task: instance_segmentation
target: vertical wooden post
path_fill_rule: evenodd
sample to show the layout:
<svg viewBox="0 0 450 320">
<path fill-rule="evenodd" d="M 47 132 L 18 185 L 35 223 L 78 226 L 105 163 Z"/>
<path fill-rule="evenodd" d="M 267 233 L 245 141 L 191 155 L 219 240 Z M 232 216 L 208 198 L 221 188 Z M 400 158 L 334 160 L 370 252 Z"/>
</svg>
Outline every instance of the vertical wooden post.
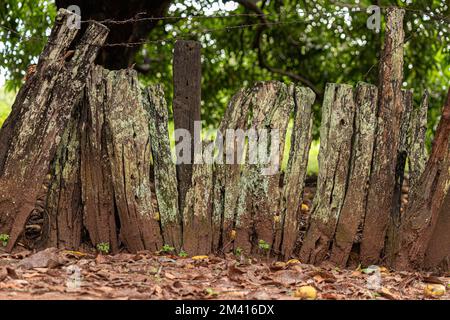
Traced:
<svg viewBox="0 0 450 320">
<path fill-rule="evenodd" d="M 366 214 L 363 231 L 360 256 L 363 264 L 368 265 L 378 263 L 384 246 L 386 232 L 392 210 L 393 194 L 395 187 L 395 176 L 398 149 L 400 140 L 400 127 L 403 109 L 402 93 L 401 89 L 403 78 L 403 47 L 404 37 L 403 22 L 404 10 L 397 8 L 391 8 L 387 10 L 386 21 L 386 31 L 384 48 L 380 63 L 378 111 L 377 112 L 378 122 L 368 195 Z"/>
<path fill-rule="evenodd" d="M 191 164 L 181 164 L 177 165 L 177 174 L 179 198 L 178 199 L 180 212 L 183 212 L 186 194 L 191 184 L 192 172 L 192 165 L 194 157 L 194 121 L 200 121 L 201 93 L 201 46 L 198 41 L 180 40 L 175 43 L 173 63 L 173 80 L 174 88 L 173 109 L 175 129 L 185 129 L 189 131 L 191 135 Z"/>
</svg>

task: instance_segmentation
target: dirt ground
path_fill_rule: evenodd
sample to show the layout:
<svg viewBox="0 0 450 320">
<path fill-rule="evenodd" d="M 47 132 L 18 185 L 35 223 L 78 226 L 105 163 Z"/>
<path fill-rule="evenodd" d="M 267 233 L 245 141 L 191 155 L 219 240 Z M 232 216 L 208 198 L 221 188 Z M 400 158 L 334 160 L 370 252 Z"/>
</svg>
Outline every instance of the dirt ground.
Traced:
<svg viewBox="0 0 450 320">
<path fill-rule="evenodd" d="M 246 299 L 300 299 L 296 293 L 299 288 L 306 286 L 316 294 L 318 299 L 450 299 L 449 274 L 439 277 L 424 273 L 392 272 L 382 267 L 370 274 L 368 269 L 344 270 L 325 265 L 320 267 L 303 264 L 295 259 L 288 262 L 266 262 L 232 255 L 222 258 L 212 256 L 182 257 L 144 252 L 136 254 L 99 255 L 50 248 L 36 253 L 25 251 L 14 254 L 0 254 L 0 299 Z M 445 293 L 433 295 L 429 293 L 436 287 L 445 289 Z"/>
</svg>

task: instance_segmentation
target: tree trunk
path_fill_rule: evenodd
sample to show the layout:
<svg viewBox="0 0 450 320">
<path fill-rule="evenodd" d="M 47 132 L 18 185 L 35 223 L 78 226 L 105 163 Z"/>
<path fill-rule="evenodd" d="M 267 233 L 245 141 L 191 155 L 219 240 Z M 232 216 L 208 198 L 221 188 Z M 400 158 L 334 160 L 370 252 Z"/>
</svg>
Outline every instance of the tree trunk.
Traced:
<svg viewBox="0 0 450 320">
<path fill-rule="evenodd" d="M 11 235 L 7 250 L 11 250 L 22 232 L 26 222 L 31 214 L 35 215 L 44 210 L 49 180 L 47 176 L 51 162 L 54 157 L 75 105 L 85 85 L 85 80 L 92 66 L 98 50 L 105 40 L 108 32 L 107 28 L 99 24 L 90 24 L 78 45 L 75 46 L 75 53 L 69 62 L 64 60 L 67 51 L 77 35 L 78 30 L 69 28 L 67 21 L 71 14 L 61 9 L 57 14 L 56 23 L 48 43 L 40 57 L 36 72 L 21 89 L 12 108 L 12 112 L 0 131 L 0 191 L 2 199 L 0 203 L 0 232 Z"/>
<path fill-rule="evenodd" d="M 378 122 L 373 162 L 372 166 L 366 213 L 361 246 L 361 261 L 365 266 L 379 262 L 384 245 L 386 231 L 392 210 L 393 194 L 395 187 L 396 161 L 400 138 L 400 124 L 403 111 L 402 94 L 401 89 L 403 77 L 403 43 L 404 39 L 403 22 L 404 10 L 396 8 L 389 8 L 387 14 L 385 43 L 381 60 L 378 108 L 377 114 Z"/>
<path fill-rule="evenodd" d="M 67 8 L 72 5 L 76 5 L 80 7 L 81 11 L 81 18 L 83 21 L 90 20 L 102 21 L 106 20 L 121 21 L 131 19 L 136 17 L 141 18 L 157 18 L 164 17 L 172 1 L 173 0 L 154 0 L 150 1 L 132 0 L 125 1 L 115 0 L 56 0 L 55 2 L 58 9 L 63 8 Z M 135 55 L 141 46 L 138 42 L 145 41 L 151 30 L 158 24 L 160 20 L 149 20 L 115 24 L 116 23 L 104 22 L 109 27 L 110 31 L 106 41 L 107 46 L 102 48 L 98 57 L 96 63 L 103 66 L 108 69 L 115 70 L 126 68 L 133 64 Z M 117 46 L 112 44 L 117 44 L 119 43 L 128 43 L 128 45 Z M 82 24 L 83 31 L 86 24 Z"/>
</svg>

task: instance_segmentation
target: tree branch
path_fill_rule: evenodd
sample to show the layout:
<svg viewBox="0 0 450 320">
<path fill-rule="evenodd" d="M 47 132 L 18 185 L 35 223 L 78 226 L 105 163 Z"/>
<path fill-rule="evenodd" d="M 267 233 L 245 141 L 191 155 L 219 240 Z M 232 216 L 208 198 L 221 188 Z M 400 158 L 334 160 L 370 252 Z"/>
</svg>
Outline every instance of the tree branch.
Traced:
<svg viewBox="0 0 450 320">
<path fill-rule="evenodd" d="M 257 3 L 250 0 L 233 0 L 240 4 L 245 8 L 256 13 L 262 24 L 257 29 L 255 38 L 253 46 L 257 51 L 258 55 L 258 62 L 261 68 L 268 70 L 270 72 L 289 77 L 290 78 L 295 81 L 300 82 L 305 85 L 312 89 L 315 93 L 319 100 L 322 100 L 323 94 L 311 81 L 304 76 L 294 72 L 271 66 L 264 58 L 261 46 L 261 42 L 263 31 L 268 28 L 268 21 L 266 16 L 262 10 L 255 4 Z"/>
</svg>

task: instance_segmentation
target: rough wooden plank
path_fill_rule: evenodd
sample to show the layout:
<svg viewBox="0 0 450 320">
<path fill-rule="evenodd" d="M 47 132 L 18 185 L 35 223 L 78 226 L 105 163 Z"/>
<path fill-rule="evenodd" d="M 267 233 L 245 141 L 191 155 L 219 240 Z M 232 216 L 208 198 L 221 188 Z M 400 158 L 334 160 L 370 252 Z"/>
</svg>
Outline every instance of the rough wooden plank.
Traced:
<svg viewBox="0 0 450 320">
<path fill-rule="evenodd" d="M 283 184 L 282 196 L 280 200 L 281 226 L 281 236 L 275 238 L 274 247 L 281 252 L 281 256 L 288 259 L 292 254 L 295 243 L 298 238 L 299 225 L 298 224 L 300 210 L 303 197 L 303 191 L 307 170 L 309 152 L 312 139 L 312 105 L 316 96 L 313 91 L 307 88 L 299 87 L 293 87 L 292 96 L 294 100 L 294 124 L 291 139 L 291 146 L 288 163 L 285 172 Z"/>
<path fill-rule="evenodd" d="M 168 110 L 162 86 L 158 85 L 154 85 L 147 88 L 144 92 L 143 100 L 145 109 L 149 112 L 150 119 L 149 123 L 150 135 L 150 142 L 152 154 L 156 196 L 164 243 L 174 247 L 179 251 L 182 245 L 182 219 L 181 214 L 178 209 L 178 198 L 176 170 L 171 154 L 168 127 Z"/>
<path fill-rule="evenodd" d="M 193 154 L 195 144 L 194 137 L 194 121 L 200 121 L 201 116 L 200 112 L 201 108 L 201 46 L 199 42 L 188 40 L 180 40 L 175 43 L 174 51 L 173 68 L 174 98 L 173 99 L 173 109 L 175 129 L 185 129 L 189 131 L 192 137 L 191 144 L 191 154 Z M 193 156 L 190 164 L 177 164 L 177 171 L 180 212 L 183 212 L 186 194 L 191 184 Z M 201 148 L 200 137 L 197 142 Z M 180 138 L 176 136 L 176 142 Z"/>
<path fill-rule="evenodd" d="M 53 180 L 50 186 L 47 200 L 48 224 L 47 237 L 44 244 L 45 247 L 56 247 L 74 250 L 78 249 L 81 243 L 81 239 L 83 224 L 83 208 L 81 191 L 80 168 L 80 143 L 81 139 L 80 124 L 80 114 L 77 109 L 73 114 L 64 133 L 53 163 L 51 173 Z"/>
<path fill-rule="evenodd" d="M 385 258 L 388 264 L 392 264 L 395 257 L 396 247 L 398 234 L 398 230 L 400 226 L 401 218 L 401 205 L 402 189 L 404 181 L 405 168 L 407 159 L 410 149 L 410 144 L 409 129 L 411 125 L 411 116 L 413 109 L 413 90 L 402 90 L 403 112 L 400 125 L 400 139 L 397 154 L 395 180 L 395 185 L 393 195 L 392 211 L 390 217 L 386 238 L 385 250 L 384 251 Z"/>
<path fill-rule="evenodd" d="M 364 220 L 369 179 L 375 138 L 376 120 L 377 89 L 375 86 L 363 83 L 359 83 L 356 89 L 355 97 L 356 109 L 354 124 L 354 128 L 351 161 L 351 171 L 344 203 L 340 214 L 332 247 L 330 261 L 340 266 L 345 267 L 350 253 L 359 229 L 362 225 Z"/>
<path fill-rule="evenodd" d="M 105 137 L 109 160 L 110 160 L 115 203 L 120 221 L 120 238 L 130 251 L 149 250 L 158 251 L 163 244 L 160 228 L 160 216 L 153 210 L 152 199 L 155 195 L 151 193 L 150 160 L 151 155 L 148 111 L 145 110 L 136 72 L 130 69 L 110 72 L 103 76 L 108 99 L 105 114 L 107 124 Z"/>
<path fill-rule="evenodd" d="M 226 142 L 226 129 L 236 130 L 240 129 L 243 130 L 246 128 L 251 99 L 251 89 L 242 89 L 232 97 L 219 127 L 219 133 L 224 134 L 221 155 L 218 162 L 214 167 L 213 178 L 214 191 L 213 196 L 213 215 L 212 219 L 213 237 L 213 250 L 216 251 L 226 249 L 230 249 L 232 241 L 230 241 L 234 225 L 235 208 L 237 203 L 238 196 L 240 191 L 238 187 L 240 171 L 240 164 L 227 164 L 226 153 L 226 145 L 231 145 L 231 141 Z M 219 140 L 222 138 L 218 136 L 215 143 L 219 148 Z"/>
<path fill-rule="evenodd" d="M 411 116 L 410 141 L 410 150 L 408 158 L 409 170 L 409 180 L 410 190 L 416 186 L 421 174 L 423 173 L 428 157 L 425 142 L 427 127 L 427 115 L 429 103 L 429 92 L 426 90 L 422 98 L 420 107 L 415 109 L 414 110 Z"/>
<path fill-rule="evenodd" d="M 389 8 L 387 12 L 385 42 L 380 64 L 379 91 L 378 109 L 377 113 L 378 121 L 375 146 L 368 199 L 361 246 L 361 260 L 364 265 L 378 264 L 384 244 L 385 235 L 392 209 L 393 193 L 395 186 L 395 176 L 397 152 L 400 139 L 400 124 L 403 108 L 401 89 L 403 76 L 403 43 L 404 39 L 403 22 L 404 10 L 397 8 Z"/>
<path fill-rule="evenodd" d="M 80 178 L 82 186 L 83 214 L 83 222 L 89 234 L 89 238 L 94 246 L 103 243 L 107 243 L 112 252 L 116 252 L 119 247 L 116 221 L 115 216 L 116 210 L 114 202 L 114 196 L 111 165 L 109 160 L 106 142 L 106 134 L 107 118 L 106 111 L 109 106 L 108 95 L 112 91 L 107 86 L 103 78 L 107 73 L 100 67 L 95 67 L 92 71 L 87 79 L 85 98 L 81 107 L 81 120 L 82 124 L 81 135 L 81 160 Z"/>
<path fill-rule="evenodd" d="M 78 30 L 68 28 L 67 20 L 72 13 L 65 10 L 60 10 L 47 45 L 40 57 L 35 74 L 30 78 L 20 91 L 13 106 L 11 114 L 3 126 L 0 135 L 0 173 L 1 177 L 0 226 L 0 232 L 11 235 L 7 250 L 11 250 L 22 231 L 30 214 L 46 195 L 47 190 L 42 188 L 52 160 L 55 154 L 62 135 L 77 100 L 84 87 L 86 77 L 97 55 L 98 50 L 105 40 L 108 33 L 107 28 L 97 23 L 91 24 L 75 48 L 75 53 L 69 62 L 64 60 L 65 54 L 70 47 L 77 34 Z"/>
<path fill-rule="evenodd" d="M 423 266 L 425 254 L 434 231 L 437 222 L 446 196 L 450 186 L 450 145 L 449 141 L 450 135 L 450 88 L 443 110 L 442 116 L 437 129 L 431 154 L 424 171 L 420 178 L 418 185 L 413 191 L 410 202 L 405 212 L 400 229 L 399 239 L 396 247 L 398 251 L 394 265 L 397 269 L 419 268 Z"/>
<path fill-rule="evenodd" d="M 279 185 L 286 133 L 290 115 L 294 107 L 292 93 L 286 85 L 279 82 L 271 81 L 256 84 L 253 88 L 250 116 L 247 129 L 254 130 L 259 155 L 264 154 L 268 159 L 272 151 L 272 145 L 275 145 L 274 159 L 270 159 L 270 163 L 263 163 L 260 157 L 254 165 L 247 151 L 245 164 L 242 165 L 238 187 L 239 192 L 235 212 L 234 230 L 236 234 L 234 241 L 234 249 L 240 248 L 247 253 L 260 253 L 267 254 L 269 250 L 260 250 L 259 243 L 261 241 L 270 246 L 271 251 L 276 254 L 273 246 L 276 230 L 280 230 L 281 220 L 279 208 L 280 192 Z M 248 150 L 252 149 L 252 137 L 249 137 Z M 277 161 L 278 167 L 273 166 L 272 161 Z M 265 171 L 268 167 L 272 167 L 271 172 Z M 267 146 L 263 143 L 267 139 Z"/>
<path fill-rule="evenodd" d="M 188 191 L 186 198 L 186 203 L 183 215 L 183 249 L 190 255 L 201 255 L 210 254 L 212 247 L 212 219 L 213 197 L 213 165 L 206 163 L 204 164 L 194 164 L 191 187 Z M 205 149 L 211 147 L 212 141 L 211 144 L 205 144 Z"/>
<path fill-rule="evenodd" d="M 447 191 L 447 195 L 440 211 L 438 220 L 435 227 L 425 255 L 424 268 L 430 269 L 442 272 L 450 272 L 450 232 L 447 231 L 450 230 L 450 192 Z"/>
<path fill-rule="evenodd" d="M 322 110 L 322 122 L 320 131 L 319 170 L 317 189 L 311 216 L 311 221 L 300 251 L 300 258 L 302 262 L 319 263 L 324 260 L 328 252 L 329 246 L 334 236 L 335 230 L 344 201 L 347 187 L 348 177 L 350 173 L 350 162 L 355 106 L 353 98 L 353 90 L 351 86 L 345 85 L 328 84 L 326 88 Z"/>
</svg>

